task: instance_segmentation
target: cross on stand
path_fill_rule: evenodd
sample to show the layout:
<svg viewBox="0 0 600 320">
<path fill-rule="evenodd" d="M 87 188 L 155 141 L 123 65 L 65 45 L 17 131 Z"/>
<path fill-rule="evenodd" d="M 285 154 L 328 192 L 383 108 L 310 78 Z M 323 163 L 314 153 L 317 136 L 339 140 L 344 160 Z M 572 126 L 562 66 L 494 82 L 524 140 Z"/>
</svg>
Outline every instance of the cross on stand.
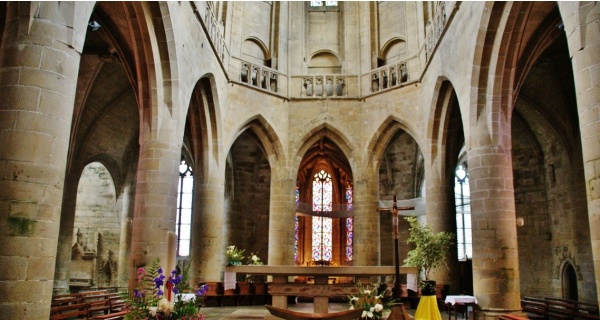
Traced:
<svg viewBox="0 0 600 320">
<path fill-rule="evenodd" d="M 394 298 L 399 299 L 400 297 L 400 291 L 399 274 L 400 276 L 399 267 L 400 269 L 399 260 L 399 253 L 398 218 L 398 211 L 404 211 L 415 210 L 415 206 L 410 206 L 398 207 L 396 195 L 394 195 L 393 200 L 393 204 L 392 208 L 383 208 L 379 211 L 390 211 L 393 216 L 394 239 L 395 265 L 395 279 L 393 293 Z"/>
<path fill-rule="evenodd" d="M 393 216 L 394 240 L 395 262 L 395 278 L 393 292 L 393 296 L 396 301 L 399 301 L 401 297 L 400 286 L 399 280 L 400 276 L 399 267 L 400 269 L 399 260 L 399 255 L 398 216 L 398 211 L 400 210 L 404 211 L 415 210 L 415 206 L 410 206 L 398 207 L 397 202 L 396 195 L 394 195 L 393 200 L 393 205 L 391 209 L 391 212 Z M 399 304 L 399 308 L 393 308 L 391 313 L 388 318 L 390 320 L 406 319 L 406 320 L 410 319 L 407 313 L 402 304 Z M 389 208 L 383 208 L 385 209 L 380 209 L 380 211 L 389 211 Z"/>
</svg>

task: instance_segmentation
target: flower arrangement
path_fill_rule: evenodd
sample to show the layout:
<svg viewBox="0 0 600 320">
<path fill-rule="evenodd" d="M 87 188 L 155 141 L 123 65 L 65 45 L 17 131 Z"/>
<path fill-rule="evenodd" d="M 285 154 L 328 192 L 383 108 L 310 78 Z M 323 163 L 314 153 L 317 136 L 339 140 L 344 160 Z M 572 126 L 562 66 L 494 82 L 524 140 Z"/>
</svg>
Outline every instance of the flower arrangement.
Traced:
<svg viewBox="0 0 600 320">
<path fill-rule="evenodd" d="M 357 284 L 358 292 L 358 296 L 349 295 L 349 309 L 352 310 L 359 308 L 364 308 L 361 318 L 370 319 L 375 319 L 379 320 L 383 318 L 384 314 L 391 312 L 391 307 L 396 304 L 391 292 L 384 283 L 372 289 L 365 288 L 360 282 Z"/>
<path fill-rule="evenodd" d="M 242 262 L 244 258 L 244 254 L 245 250 L 243 249 L 239 249 L 234 245 L 230 245 L 229 247 L 228 245 L 226 252 L 227 262 L 227 266 L 231 266 L 242 265 Z"/>
<path fill-rule="evenodd" d="M 130 313 L 124 318 L 128 320 L 138 320 L 142 319 L 157 320 L 171 319 L 176 320 L 204 320 L 205 316 L 200 311 L 203 297 L 207 289 L 205 285 L 194 289 L 195 296 L 191 299 L 183 299 L 183 293 L 191 291 L 188 282 L 188 276 L 189 266 L 181 273 L 177 270 L 173 270 L 170 277 L 165 281 L 166 277 L 163 272 L 163 270 L 159 265 L 159 260 L 155 259 L 147 270 L 142 267 L 137 270 L 137 286 L 131 294 L 125 294 L 124 297 L 129 307 Z M 170 292 L 176 295 L 174 303 L 169 300 Z M 167 286 L 167 298 L 162 287 Z"/>
<path fill-rule="evenodd" d="M 247 264 L 250 265 L 264 265 L 264 264 L 261 260 L 256 254 L 252 253 L 251 253 L 249 257 L 247 257 Z"/>
</svg>

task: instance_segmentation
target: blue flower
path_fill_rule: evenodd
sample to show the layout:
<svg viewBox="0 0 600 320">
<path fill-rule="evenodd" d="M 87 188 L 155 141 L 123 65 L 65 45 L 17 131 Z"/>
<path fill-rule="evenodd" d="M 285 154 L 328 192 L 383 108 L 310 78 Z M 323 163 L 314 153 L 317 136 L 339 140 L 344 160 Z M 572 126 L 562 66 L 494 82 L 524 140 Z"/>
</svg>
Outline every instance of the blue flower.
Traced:
<svg viewBox="0 0 600 320">
<path fill-rule="evenodd" d="M 178 288 L 176 287 L 175 287 L 172 289 L 173 293 L 178 294 L 179 292 Z"/>
<path fill-rule="evenodd" d="M 159 274 L 163 274 L 163 270 L 161 266 L 157 271 Z"/>
<path fill-rule="evenodd" d="M 159 297 L 161 296 L 165 293 L 163 291 L 159 289 L 156 294 L 158 298 Z"/>
<path fill-rule="evenodd" d="M 196 292 L 196 296 L 203 296 L 206 292 L 208 288 L 207 285 L 202 285 Z"/>
<path fill-rule="evenodd" d="M 164 284 L 164 282 L 162 278 L 160 277 L 158 277 L 154 279 L 155 284 L 155 288 L 158 288 Z"/>
<path fill-rule="evenodd" d="M 135 297 L 137 298 L 141 298 L 141 293 L 138 289 L 134 289 L 133 292 Z"/>
</svg>

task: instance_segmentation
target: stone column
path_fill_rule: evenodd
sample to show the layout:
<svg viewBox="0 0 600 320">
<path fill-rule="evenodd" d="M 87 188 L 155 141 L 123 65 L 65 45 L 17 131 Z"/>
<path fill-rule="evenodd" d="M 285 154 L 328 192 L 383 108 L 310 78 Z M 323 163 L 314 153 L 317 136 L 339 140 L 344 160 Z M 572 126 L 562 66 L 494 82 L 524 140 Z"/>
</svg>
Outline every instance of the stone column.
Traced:
<svg viewBox="0 0 600 320">
<path fill-rule="evenodd" d="M 69 280 L 70 282 L 69 270 L 72 253 L 72 248 L 75 216 L 77 192 L 77 183 L 75 182 L 68 183 L 68 180 L 73 178 L 66 178 L 65 183 L 66 190 L 64 192 L 60 218 L 60 224 L 54 276 L 54 285 L 53 292 L 56 294 L 62 294 L 69 293 Z"/>
<path fill-rule="evenodd" d="M 559 2 L 559 6 L 568 39 L 569 50 L 572 58 L 574 79 L 579 117 L 579 122 L 581 135 L 588 211 L 596 288 L 596 293 L 600 292 L 600 142 L 600 115 L 599 111 L 600 103 L 600 72 L 598 72 L 600 64 L 600 33 L 598 27 L 600 20 L 600 4 L 593 2 L 584 3 L 580 2 Z M 599 304 L 600 296 L 596 294 Z"/>
<path fill-rule="evenodd" d="M 485 121 L 485 116 L 479 123 L 474 125 L 471 138 L 471 145 L 468 154 L 471 200 L 473 247 L 473 279 L 474 293 L 483 312 L 483 316 L 488 315 L 493 316 L 501 312 L 513 312 L 520 309 L 520 281 L 514 195 L 511 147 L 511 140 L 509 136 L 503 136 L 496 132 L 499 142 L 491 139 Z M 510 132 L 510 124 L 498 118 L 498 132 Z"/>
<path fill-rule="evenodd" d="M 181 147 L 173 144 L 169 141 L 177 141 L 170 134 L 168 120 L 162 119 L 161 133 L 153 132 L 142 134 L 136 185 L 136 192 L 132 233 L 131 255 L 129 267 L 129 287 L 135 285 L 135 271 L 139 266 L 150 265 L 155 258 L 160 258 L 160 263 L 164 270 L 171 270 L 174 266 L 166 264 L 175 256 L 175 247 L 169 247 L 169 232 L 175 230 L 176 207 L 178 178 L 178 171 L 181 155 Z M 169 142 L 158 141 L 159 137 Z"/>
<path fill-rule="evenodd" d="M 221 171 L 221 174 L 209 174 L 204 178 L 194 176 L 194 211 L 192 221 L 191 250 L 190 248 L 191 262 L 190 275 L 195 283 L 207 281 L 221 281 L 225 263 L 225 256 L 224 229 L 226 206 L 223 201 L 224 197 L 224 170 L 220 170 L 215 167 L 208 172 L 217 172 Z"/>
<path fill-rule="evenodd" d="M 49 319 L 57 243 L 68 146 L 80 54 L 73 39 L 74 35 L 81 39 L 73 22 L 73 4 L 22 2 L 7 5 L 8 10 L 4 36 L 0 53 L 0 138 L 0 228 L 0 263 L 4 270 L 0 275 L 0 290 L 1 294 L 0 314 L 7 319 Z"/>
<path fill-rule="evenodd" d="M 373 173 L 369 176 L 365 171 L 364 175 L 356 174 L 357 177 L 362 177 L 362 180 L 355 180 L 354 187 L 354 266 L 375 266 L 380 264 L 380 218 L 380 214 L 377 210 L 378 190 L 378 178 L 377 174 Z"/>
<path fill-rule="evenodd" d="M 454 169 L 448 167 L 455 165 L 450 163 L 442 165 L 434 161 L 433 166 L 445 168 L 441 174 L 439 169 L 435 169 L 430 165 L 426 164 L 427 170 L 425 170 L 426 176 L 426 211 L 427 223 L 433 231 L 438 232 L 442 231 L 449 232 L 456 235 L 455 211 L 453 176 L 450 177 L 447 172 Z M 448 268 L 443 267 L 432 270 L 430 278 L 439 284 L 450 285 L 450 292 L 458 292 L 459 284 L 459 268 L 457 256 L 454 251 L 448 253 L 446 260 Z M 444 152 L 440 158 L 446 158 Z"/>
<path fill-rule="evenodd" d="M 295 211 L 295 180 L 289 179 L 287 173 L 280 172 L 284 170 L 277 168 L 272 168 L 271 172 L 272 176 L 271 181 L 271 194 L 269 224 L 269 242 L 268 265 L 294 265 L 294 237 L 295 231 L 294 227 Z"/>
</svg>

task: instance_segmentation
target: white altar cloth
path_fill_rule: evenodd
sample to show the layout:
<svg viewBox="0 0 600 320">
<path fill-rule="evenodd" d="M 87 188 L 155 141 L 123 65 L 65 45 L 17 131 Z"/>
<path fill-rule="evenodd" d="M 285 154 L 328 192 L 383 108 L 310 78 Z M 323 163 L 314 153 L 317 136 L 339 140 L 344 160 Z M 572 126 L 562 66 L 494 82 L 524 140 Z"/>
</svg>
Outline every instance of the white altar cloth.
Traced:
<svg viewBox="0 0 600 320">
<path fill-rule="evenodd" d="M 478 303 L 476 297 L 467 295 L 447 295 L 444 303 L 453 305 L 457 303 L 466 304 L 476 304 Z"/>
</svg>

